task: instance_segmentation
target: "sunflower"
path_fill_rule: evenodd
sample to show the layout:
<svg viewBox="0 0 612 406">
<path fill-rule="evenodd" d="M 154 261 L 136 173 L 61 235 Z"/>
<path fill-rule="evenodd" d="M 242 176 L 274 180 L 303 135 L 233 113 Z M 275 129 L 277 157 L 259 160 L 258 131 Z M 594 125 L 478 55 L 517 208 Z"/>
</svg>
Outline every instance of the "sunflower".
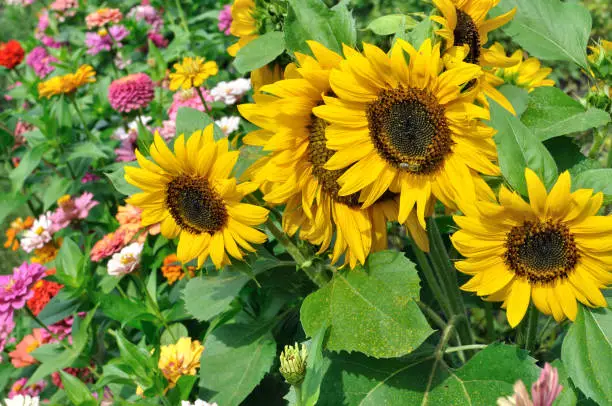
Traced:
<svg viewBox="0 0 612 406">
<path fill-rule="evenodd" d="M 443 16 L 431 16 L 432 20 L 440 24 L 442 28 L 436 31 L 436 34 L 445 39 L 446 49 L 450 50 L 454 47 L 467 47 L 465 54 L 467 62 L 486 67 L 508 67 L 513 65 L 517 62 L 511 58 L 506 57 L 505 53 L 501 54 L 482 47 L 488 42 L 488 33 L 504 25 L 512 19 L 516 12 L 515 8 L 497 17 L 490 19 L 486 18 L 490 10 L 498 4 L 499 0 L 433 0 L 435 6 L 441 12 Z M 481 101 L 486 104 L 486 95 L 514 114 L 516 114 L 511 104 L 495 87 L 503 83 L 493 75 L 485 74 L 478 80 L 479 87 L 482 91 Z M 447 55 L 452 58 L 452 54 Z"/>
<path fill-rule="evenodd" d="M 231 8 L 232 22 L 230 29 L 231 34 L 239 38 L 239 41 L 229 47 L 227 50 L 230 55 L 235 57 L 238 51 L 247 44 L 258 37 L 257 23 L 254 17 L 255 9 L 255 0 L 235 0 Z"/>
<path fill-rule="evenodd" d="M 461 85 L 480 76 L 481 68 L 475 65 L 462 62 L 452 69 L 441 74 L 440 44 L 433 45 L 427 39 L 418 51 L 405 41 L 398 40 L 392 49 L 390 57 L 377 47 L 365 43 L 363 55 L 347 47 L 343 50 L 347 59 L 330 73 L 331 88 L 337 97 L 323 97 L 326 104 L 313 108 L 314 115 L 330 124 L 326 129 L 327 147 L 335 152 L 322 168 L 331 171 L 342 171 L 337 180 L 340 186 L 338 195 L 343 197 L 359 195 L 359 202 L 363 202 L 363 207 L 369 207 L 389 192 L 400 194 L 398 221 L 404 224 L 415 207 L 419 223 L 425 229 L 425 218 L 433 196 L 441 200 L 446 206 L 454 208 L 459 199 L 474 201 L 476 194 L 491 198 L 493 194 L 476 172 L 497 176 L 499 168 L 491 162 L 496 156 L 496 149 L 492 137 L 495 131 L 478 121 L 489 117 L 489 111 L 471 103 L 472 96 L 461 93 Z M 410 62 L 406 62 L 404 51 L 408 53 Z"/>
<path fill-rule="evenodd" d="M 572 193 L 569 172 L 562 173 L 549 194 L 533 170 L 525 169 L 530 204 L 526 203 L 520 196 L 502 186 L 499 196 L 500 205 L 484 201 L 478 205 L 478 211 L 455 217 L 455 221 L 461 229 L 452 236 L 452 243 L 466 259 L 455 264 L 459 271 L 474 276 L 461 289 L 474 292 L 490 301 L 503 301 L 511 327 L 517 326 L 525 315 L 531 299 L 540 311 L 560 321 L 566 317 L 574 321 L 577 313 L 576 299 L 587 306 L 606 306 L 606 301 L 600 290 L 612 282 L 612 216 L 595 216 L 602 204 L 602 193 L 593 195 L 592 189 L 580 189 Z"/>
<path fill-rule="evenodd" d="M 161 234 L 168 238 L 180 236 L 177 253 L 178 259 L 184 263 L 197 257 L 199 268 L 209 256 L 218 269 L 231 262 L 227 255 L 240 260 L 244 257 L 242 250 L 255 251 L 250 243 L 263 243 L 266 239 L 265 234 L 253 228 L 267 220 L 268 209 L 240 202 L 246 195 L 257 189 L 257 185 L 249 182 L 238 184 L 230 174 L 238 158 L 239 151 L 228 151 L 228 139 L 215 142 L 213 138 L 213 126 L 209 125 L 204 131 L 195 131 L 185 143 L 184 135 L 179 136 L 174 143 L 174 154 L 167 146 L 162 138 L 156 133 L 150 151 L 153 162 L 144 157 L 139 151 L 135 151 L 140 167 L 126 167 L 126 180 L 144 191 L 126 199 L 130 204 L 142 208 L 142 225 L 146 226 L 161 222 Z"/>
<path fill-rule="evenodd" d="M 534 57 L 530 57 L 523 61 L 523 50 L 516 50 L 510 58 L 516 61 L 516 64 L 505 68 L 493 68 L 492 71 L 495 75 L 503 79 L 504 81 L 526 89 L 530 92 L 538 87 L 549 86 L 554 86 L 555 82 L 551 79 L 546 78 L 553 70 L 547 67 L 541 67 L 540 61 Z M 499 54 L 501 58 L 506 56 L 503 46 L 499 43 L 495 43 L 490 47 L 490 51 Z"/>
<path fill-rule="evenodd" d="M 70 94 L 76 91 L 80 87 L 88 83 L 94 83 L 96 80 L 96 73 L 92 66 L 88 65 L 81 65 L 75 73 L 71 73 L 61 76 L 57 76 L 49 79 L 44 82 L 38 84 L 38 89 L 40 97 L 45 97 L 50 98 L 51 96 L 63 94 Z"/>
<path fill-rule="evenodd" d="M 329 79 L 330 70 L 342 64 L 342 57 L 317 42 L 309 41 L 309 45 L 315 58 L 297 53 L 298 67 L 289 65 L 285 72 L 285 79 L 261 88 L 259 93 L 254 96 L 256 104 L 244 104 L 238 107 L 242 116 L 262 128 L 247 135 L 243 141 L 248 144 L 261 146 L 272 154 L 258 161 L 251 172 L 253 180 L 261 184 L 261 188 L 265 193 L 265 200 L 272 204 L 284 204 L 283 228 L 291 236 L 299 231 L 299 237 L 321 247 L 320 253 L 330 247 L 335 232 L 336 237 L 331 261 L 336 262 L 344 255 L 346 263 L 353 267 L 359 262 L 363 264 L 369 252 L 385 249 L 387 245 L 386 224 L 388 220 L 396 220 L 399 211 L 397 197 L 390 193 L 379 199 L 367 209 L 362 209 L 357 194 L 343 196 L 339 195 L 340 186 L 336 180 L 346 171 L 342 170 L 328 170 L 324 167 L 333 153 L 327 146 L 326 129 L 328 125 L 326 121 L 313 115 L 312 109 L 323 103 L 323 95 L 330 92 Z M 413 214 L 406 221 L 416 240 L 427 250 L 427 238 Z"/>
<path fill-rule="evenodd" d="M 194 87 L 199 88 L 206 79 L 217 74 L 218 72 L 218 64 L 214 61 L 205 61 L 204 58 L 198 57 L 186 57 L 179 63 L 173 65 L 175 72 L 169 74 L 170 82 L 169 89 L 175 91 L 182 87 L 183 89 L 187 90 Z"/>
</svg>

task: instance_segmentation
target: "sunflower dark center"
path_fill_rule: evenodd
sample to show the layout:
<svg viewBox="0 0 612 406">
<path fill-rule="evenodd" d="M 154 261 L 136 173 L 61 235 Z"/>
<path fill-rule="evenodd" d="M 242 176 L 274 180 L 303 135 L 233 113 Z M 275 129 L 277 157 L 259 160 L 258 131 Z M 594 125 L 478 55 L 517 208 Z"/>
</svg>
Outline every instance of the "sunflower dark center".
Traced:
<svg viewBox="0 0 612 406">
<path fill-rule="evenodd" d="M 466 13 L 458 9 L 456 9 L 457 20 L 456 27 L 454 31 L 455 45 L 462 45 L 467 44 L 470 48 L 469 53 L 465 61 L 474 64 L 479 64 L 480 50 L 480 39 L 476 25 L 470 16 Z"/>
<path fill-rule="evenodd" d="M 530 283 L 550 284 L 558 279 L 566 278 L 575 268 L 579 258 L 579 254 L 573 236 L 564 224 L 548 220 L 544 222 L 535 222 L 527 221 L 522 225 L 513 228 L 507 235 L 505 261 L 510 268 L 518 276 L 527 278 Z"/>
<path fill-rule="evenodd" d="M 369 131 L 374 145 L 379 155 L 394 167 L 414 173 L 425 174 L 434 172 L 440 168 L 454 143 L 445 116 L 445 111 L 434 96 L 428 92 L 419 89 L 399 87 L 395 89 L 383 90 L 375 101 L 368 104 L 366 112 L 369 125 Z"/>
<path fill-rule="evenodd" d="M 340 186 L 337 181 L 340 176 L 346 171 L 345 169 L 337 170 L 328 170 L 323 167 L 335 152 L 326 147 L 325 129 L 327 125 L 325 121 L 317 117 L 313 116 L 309 130 L 309 144 L 307 150 L 309 162 L 313 165 L 313 176 L 316 178 L 324 192 L 328 193 L 334 200 L 352 207 L 359 206 L 358 197 L 357 193 L 346 196 L 338 196 Z"/>
<path fill-rule="evenodd" d="M 200 234 L 205 232 L 212 233 L 219 231 L 226 225 L 228 219 L 228 215 L 223 201 L 209 184 L 205 178 L 188 176 L 183 175 L 176 178 L 169 183 L 166 190 L 166 204 L 173 218 L 181 229 L 184 229 L 194 234 Z"/>
</svg>

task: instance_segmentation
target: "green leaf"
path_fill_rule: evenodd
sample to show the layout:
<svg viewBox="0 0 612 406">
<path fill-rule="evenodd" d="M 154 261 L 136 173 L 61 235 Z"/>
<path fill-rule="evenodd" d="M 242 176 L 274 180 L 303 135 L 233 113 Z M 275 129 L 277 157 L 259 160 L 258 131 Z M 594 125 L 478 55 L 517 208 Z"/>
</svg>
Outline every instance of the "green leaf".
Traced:
<svg viewBox="0 0 612 406">
<path fill-rule="evenodd" d="M 266 325 L 225 324 L 212 332 L 207 338 L 204 351 L 201 360 L 200 379 L 199 386 L 215 393 L 208 401 L 213 402 L 226 406 L 237 406 L 244 400 L 270 369 L 276 357 L 276 344 Z"/>
<path fill-rule="evenodd" d="M 427 17 L 414 26 L 410 31 L 406 32 L 409 27 L 405 26 L 400 29 L 396 34 L 394 38 L 394 41 L 399 38 L 403 39 L 411 44 L 417 49 L 419 49 L 423 42 L 428 38 L 433 38 L 433 27 L 432 20 Z"/>
<path fill-rule="evenodd" d="M 264 66 L 271 62 L 284 52 L 285 48 L 285 40 L 283 32 L 273 31 L 258 37 L 253 40 L 239 50 L 234 61 L 234 65 L 238 71 L 244 74 Z"/>
<path fill-rule="evenodd" d="M 130 366 L 135 375 L 142 379 L 144 378 L 148 378 L 150 372 L 156 368 L 151 358 L 151 356 L 146 350 L 131 343 L 123 335 L 119 330 L 115 331 L 115 335 L 123 363 Z"/>
<path fill-rule="evenodd" d="M 585 109 L 582 105 L 559 89 L 554 87 L 539 87 L 529 94 L 529 100 L 527 109 L 521 117 L 521 121 L 534 132 L 537 137 L 541 140 L 582 131 L 603 126 L 610 122 L 610 115 L 604 111 L 596 108 Z"/>
<path fill-rule="evenodd" d="M 183 291 L 183 297 L 185 301 L 185 308 L 193 317 L 200 321 L 207 321 L 225 311 L 243 287 L 252 278 L 244 272 L 244 268 L 248 268 L 247 264 L 238 264 L 227 268 L 222 272 L 190 279 Z"/>
<path fill-rule="evenodd" d="M 57 272 L 58 279 L 65 284 L 74 287 L 80 286 L 83 281 L 79 277 L 82 273 L 83 262 L 84 258 L 83 254 L 79 246 L 67 236 L 64 240 L 56 258 Z"/>
<path fill-rule="evenodd" d="M 569 376 L 577 387 L 587 396 L 601 405 L 607 405 L 612 404 L 612 365 L 610 361 L 612 357 L 612 311 L 608 308 L 590 309 L 580 304 L 576 320 L 571 325 L 563 342 L 561 353 L 561 358 Z"/>
<path fill-rule="evenodd" d="M 45 144 L 41 144 L 27 151 L 23 156 L 18 166 L 9 173 L 9 177 L 12 181 L 13 191 L 20 191 L 27 177 L 38 167 L 43 155 L 49 147 Z"/>
<path fill-rule="evenodd" d="M 63 178 L 58 177 L 54 177 L 49 184 L 45 189 L 43 196 L 43 210 L 45 211 L 49 209 L 57 200 L 67 192 L 71 185 L 70 180 Z"/>
<path fill-rule="evenodd" d="M 307 297 L 302 304 L 301 313 L 301 321 L 306 334 L 313 337 L 325 324 L 330 324 L 330 332 L 326 347 L 330 350 L 359 351 L 375 357 L 385 358 L 402 356 L 413 351 L 433 332 L 415 301 L 419 298 L 419 278 L 414 264 L 400 253 L 392 251 L 384 251 L 370 255 L 364 269 L 359 267 L 346 272 L 336 272 L 332 281 Z"/>
<path fill-rule="evenodd" d="M 307 365 L 304 380 L 301 385 L 301 394 L 302 398 L 301 405 L 308 406 L 312 406 L 316 405 L 320 395 L 320 387 L 324 376 L 330 364 L 329 359 L 323 357 L 323 349 L 324 341 L 329 327 L 323 326 L 314 336 L 308 347 Z"/>
<path fill-rule="evenodd" d="M 167 345 L 174 344 L 182 337 L 190 337 L 187 328 L 183 324 L 179 323 L 175 323 L 170 325 L 168 329 L 165 329 L 161 336 L 160 341 L 160 345 Z"/>
<path fill-rule="evenodd" d="M 554 158 L 558 168 L 558 172 L 562 172 L 568 170 L 574 167 L 587 159 L 580 150 L 580 146 L 576 144 L 575 140 L 573 138 L 561 136 L 549 139 L 544 141 L 544 145 Z"/>
<path fill-rule="evenodd" d="M 186 141 L 192 133 L 196 131 L 203 130 L 210 124 L 212 123 L 214 127 L 214 139 L 218 140 L 226 137 L 221 130 L 207 114 L 199 110 L 187 107 L 180 107 L 177 113 L 176 126 L 176 135 L 178 136 L 184 134 Z"/>
<path fill-rule="evenodd" d="M 552 186 L 557 178 L 557 169 L 555 161 L 549 152 L 530 130 L 516 117 L 492 100 L 490 100 L 491 119 L 490 123 L 497 132 L 494 138 L 497 145 L 500 169 L 505 178 L 512 187 L 523 195 L 527 195 L 527 190 L 524 171 L 527 166 L 535 171 L 547 186 Z"/>
<path fill-rule="evenodd" d="M 125 166 L 137 166 L 137 162 L 128 162 L 114 170 L 115 171 L 105 173 L 117 191 L 122 194 L 128 196 L 141 192 L 140 189 L 128 183 L 125 179 Z"/>
<path fill-rule="evenodd" d="M 527 107 L 528 99 L 528 94 L 527 90 L 510 84 L 504 84 L 498 89 L 510 102 L 514 108 L 518 116 L 520 117 Z"/>
<path fill-rule="evenodd" d="M 245 145 L 240 146 L 240 155 L 235 167 L 234 168 L 234 176 L 239 179 L 247 169 L 256 161 L 267 154 L 263 151 L 263 147 L 257 146 Z"/>
<path fill-rule="evenodd" d="M 68 162 L 69 161 L 79 158 L 86 158 L 97 159 L 99 158 L 104 159 L 108 157 L 108 156 L 99 146 L 92 142 L 84 142 L 78 144 L 72 149 L 67 158 Z"/>
<path fill-rule="evenodd" d="M 0 223 L 3 223 L 6 218 L 12 213 L 18 209 L 28 201 L 28 197 L 20 193 L 14 194 L 0 194 Z"/>
<path fill-rule="evenodd" d="M 121 322 L 123 327 L 124 326 L 132 321 L 145 318 L 150 319 L 155 319 L 155 316 L 151 314 L 143 302 L 126 298 L 113 294 L 98 294 L 94 295 L 96 302 L 100 304 L 100 309 L 108 318 Z"/>
<path fill-rule="evenodd" d="M 417 21 L 408 15 L 400 14 L 392 14 L 377 18 L 368 24 L 366 28 L 378 35 L 391 35 L 401 31 L 402 32 L 406 31 L 406 29 L 413 27 L 417 25 Z"/>
<path fill-rule="evenodd" d="M 306 41 L 311 40 L 317 41 L 335 52 L 340 53 L 342 43 L 353 46 L 356 40 L 355 23 L 346 6 L 347 1 L 342 1 L 330 10 L 322 0 L 287 0 L 290 6 L 285 23 L 285 38 L 287 49 L 293 52 L 298 52 L 307 54 L 311 53 Z"/>
<path fill-rule="evenodd" d="M 39 314 L 38 317 L 41 321 L 47 325 L 53 324 L 75 313 L 79 307 L 79 300 L 70 297 L 70 294 L 67 290 L 63 289 L 58 292 L 58 294 L 52 298 Z"/>
<path fill-rule="evenodd" d="M 372 359 L 359 354 L 344 355 L 333 355 L 331 359 L 332 363 L 323 381 L 319 404 L 359 406 L 400 405 L 456 406 L 463 405 L 495 405 L 498 397 L 512 394 L 514 381 L 521 379 L 529 387 L 539 374 L 539 369 L 525 351 L 513 347 L 500 344 L 493 344 L 481 351 L 459 370 L 454 371 L 442 363 L 436 364 L 431 357 L 422 357 L 411 356 L 404 359 Z"/>
<path fill-rule="evenodd" d="M 61 378 L 64 388 L 69 399 L 74 405 L 94 405 L 94 406 L 98 404 L 95 398 L 92 396 L 91 391 L 79 378 L 69 374 L 63 371 L 60 371 Z"/>
<path fill-rule="evenodd" d="M 572 62 L 588 70 L 588 64 L 586 50 L 591 28 L 591 16 L 585 7 L 577 3 L 562 2 L 558 0 L 504 0 L 499 6 L 504 12 L 516 7 L 517 11 L 515 16 L 511 22 L 503 27 L 503 31 L 507 34 L 532 56 L 546 60 L 562 60 Z"/>
<path fill-rule="evenodd" d="M 573 190 L 582 188 L 587 189 L 592 189 L 596 193 L 601 192 L 605 195 L 612 196 L 612 168 L 605 168 L 601 169 L 592 169 L 581 172 L 572 179 L 572 186 Z"/>
</svg>

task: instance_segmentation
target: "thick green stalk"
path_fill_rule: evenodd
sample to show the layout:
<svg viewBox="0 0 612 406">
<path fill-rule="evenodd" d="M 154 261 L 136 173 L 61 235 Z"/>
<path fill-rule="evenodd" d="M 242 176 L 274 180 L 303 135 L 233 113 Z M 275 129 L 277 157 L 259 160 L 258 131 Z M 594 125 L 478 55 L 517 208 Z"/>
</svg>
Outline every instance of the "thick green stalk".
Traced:
<svg viewBox="0 0 612 406">
<path fill-rule="evenodd" d="M 525 317 L 521 323 L 518 327 L 517 332 L 517 344 L 523 348 L 531 352 L 535 349 L 536 340 L 538 327 L 539 315 L 538 311 L 534 305 L 530 305 L 530 306 Z"/>
<path fill-rule="evenodd" d="M 86 121 L 85 121 L 81 111 L 76 102 L 74 95 L 71 95 L 69 98 L 71 101 L 83 126 L 89 140 L 89 141 L 93 141 L 97 140 L 95 138 L 88 128 Z"/>
<path fill-rule="evenodd" d="M 449 319 L 452 315 L 452 309 L 449 300 L 449 296 L 444 290 L 445 287 L 439 283 L 427 257 L 423 251 L 415 244 L 413 244 L 413 249 L 418 263 L 427 282 L 429 288 L 442 309 Z"/>
</svg>

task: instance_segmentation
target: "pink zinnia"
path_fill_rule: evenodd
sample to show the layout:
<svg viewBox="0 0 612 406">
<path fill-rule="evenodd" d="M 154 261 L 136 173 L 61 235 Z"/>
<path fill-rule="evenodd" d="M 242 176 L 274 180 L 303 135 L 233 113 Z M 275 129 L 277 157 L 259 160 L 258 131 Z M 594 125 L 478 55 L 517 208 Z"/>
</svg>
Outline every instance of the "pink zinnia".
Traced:
<svg viewBox="0 0 612 406">
<path fill-rule="evenodd" d="M 122 48 L 123 44 L 120 42 L 130 34 L 130 31 L 122 25 L 116 25 L 109 28 L 108 32 L 105 30 L 101 30 L 96 33 L 86 33 L 85 44 L 88 48 L 87 54 L 96 55 L 103 51 L 110 51 L 113 45 L 117 48 Z"/>
<path fill-rule="evenodd" d="M 143 21 L 152 27 L 154 31 L 159 31 L 163 26 L 163 19 L 156 9 L 150 5 L 140 5 L 132 8 L 127 15 L 127 17 L 135 19 L 137 21 Z"/>
<path fill-rule="evenodd" d="M 78 8 L 78 2 L 75 0 L 56 0 L 49 6 L 52 10 L 61 12 L 69 10 L 69 9 Z"/>
<path fill-rule="evenodd" d="M 563 388 L 559 383 L 558 370 L 546 362 L 541 372 L 540 376 L 536 382 L 531 387 L 532 400 L 522 380 L 517 381 L 514 386 L 514 394 L 507 397 L 502 397 L 497 400 L 497 406 L 551 406 L 561 392 Z"/>
<path fill-rule="evenodd" d="M 64 196 L 58 200 L 58 208 L 52 213 L 51 217 L 54 233 L 68 226 L 71 221 L 84 219 L 89 215 L 89 211 L 99 203 L 93 199 L 93 194 L 85 191 L 83 194 L 75 199 L 73 199 L 68 195 Z"/>
<path fill-rule="evenodd" d="M 46 30 L 49 26 L 49 19 L 48 10 L 44 9 L 39 13 L 38 17 L 38 21 L 37 26 L 35 32 L 35 37 L 39 39 L 41 39 L 45 36 L 45 32 Z"/>
<path fill-rule="evenodd" d="M 24 377 L 17 380 L 11 387 L 8 397 L 10 399 L 18 395 L 29 396 L 38 396 L 42 392 L 46 385 L 46 381 L 42 380 L 37 383 L 27 386 L 26 385 L 28 378 Z"/>
<path fill-rule="evenodd" d="M 154 88 L 154 83 L 148 75 L 143 73 L 137 73 L 123 77 L 112 82 L 109 88 L 108 94 L 109 102 L 114 109 L 120 112 L 126 113 L 146 107 L 153 99 L 155 95 Z"/>
<path fill-rule="evenodd" d="M 76 368 L 70 367 L 63 369 L 63 371 L 78 378 L 85 383 L 89 383 L 93 382 L 93 376 L 89 368 Z M 61 389 L 65 388 L 62 382 L 60 373 L 57 371 L 51 374 L 52 381 L 54 385 Z"/>
<path fill-rule="evenodd" d="M 157 128 L 156 130 L 159 134 L 164 140 L 168 141 L 174 138 L 176 134 L 176 125 L 175 121 L 171 120 L 164 120 L 162 124 L 162 127 Z"/>
<path fill-rule="evenodd" d="M 230 30 L 232 22 L 231 5 L 226 5 L 220 12 L 218 18 L 218 29 L 226 35 L 232 35 Z"/>
<path fill-rule="evenodd" d="M 9 339 L 10 334 L 13 330 L 15 326 L 12 314 L 4 314 L 4 317 L 0 312 L 0 353 L 2 353 Z M 0 363 L 2 362 L 2 358 L 0 355 Z"/>
<path fill-rule="evenodd" d="M 37 46 L 26 56 L 26 63 L 35 71 L 36 75 L 42 78 L 46 76 L 55 70 L 55 67 L 50 63 L 59 61 L 54 57 L 49 55 L 45 48 L 41 46 Z"/>
<path fill-rule="evenodd" d="M 94 174 L 88 172 L 82 177 L 81 182 L 83 184 L 84 184 L 96 181 L 100 179 L 100 177 Z"/>
<path fill-rule="evenodd" d="M 173 97 L 173 102 L 168 111 L 168 113 L 170 120 L 176 121 L 176 117 L 179 107 L 189 107 L 204 112 L 207 110 L 204 106 L 197 92 L 193 89 L 189 89 L 187 90 L 181 90 L 176 92 Z M 201 88 L 202 93 L 206 102 L 211 103 L 213 102 L 213 98 L 205 88 Z M 209 104 L 207 108 L 211 108 Z"/>
<path fill-rule="evenodd" d="M 120 10 L 115 8 L 102 8 L 90 14 L 86 18 L 86 22 L 88 29 L 96 27 L 101 27 L 107 24 L 112 23 L 118 23 L 122 20 L 123 16 Z"/>
<path fill-rule="evenodd" d="M 124 240 L 125 234 L 122 230 L 118 230 L 114 232 L 106 235 L 105 235 L 102 240 L 98 241 L 93 247 L 90 254 L 90 257 L 93 262 L 98 262 L 103 259 L 108 257 L 121 250 L 125 245 Z"/>
<path fill-rule="evenodd" d="M 32 286 L 42 278 L 45 274 L 46 268 L 37 263 L 29 264 L 25 262 L 17 268 L 13 268 L 13 275 L 0 275 L 0 320 L 11 318 L 14 311 L 23 308 L 28 300 L 33 296 Z"/>
<path fill-rule="evenodd" d="M 168 45 L 168 41 L 163 35 L 156 31 L 150 31 L 147 35 L 148 39 L 150 39 L 157 48 L 166 48 Z"/>
</svg>

